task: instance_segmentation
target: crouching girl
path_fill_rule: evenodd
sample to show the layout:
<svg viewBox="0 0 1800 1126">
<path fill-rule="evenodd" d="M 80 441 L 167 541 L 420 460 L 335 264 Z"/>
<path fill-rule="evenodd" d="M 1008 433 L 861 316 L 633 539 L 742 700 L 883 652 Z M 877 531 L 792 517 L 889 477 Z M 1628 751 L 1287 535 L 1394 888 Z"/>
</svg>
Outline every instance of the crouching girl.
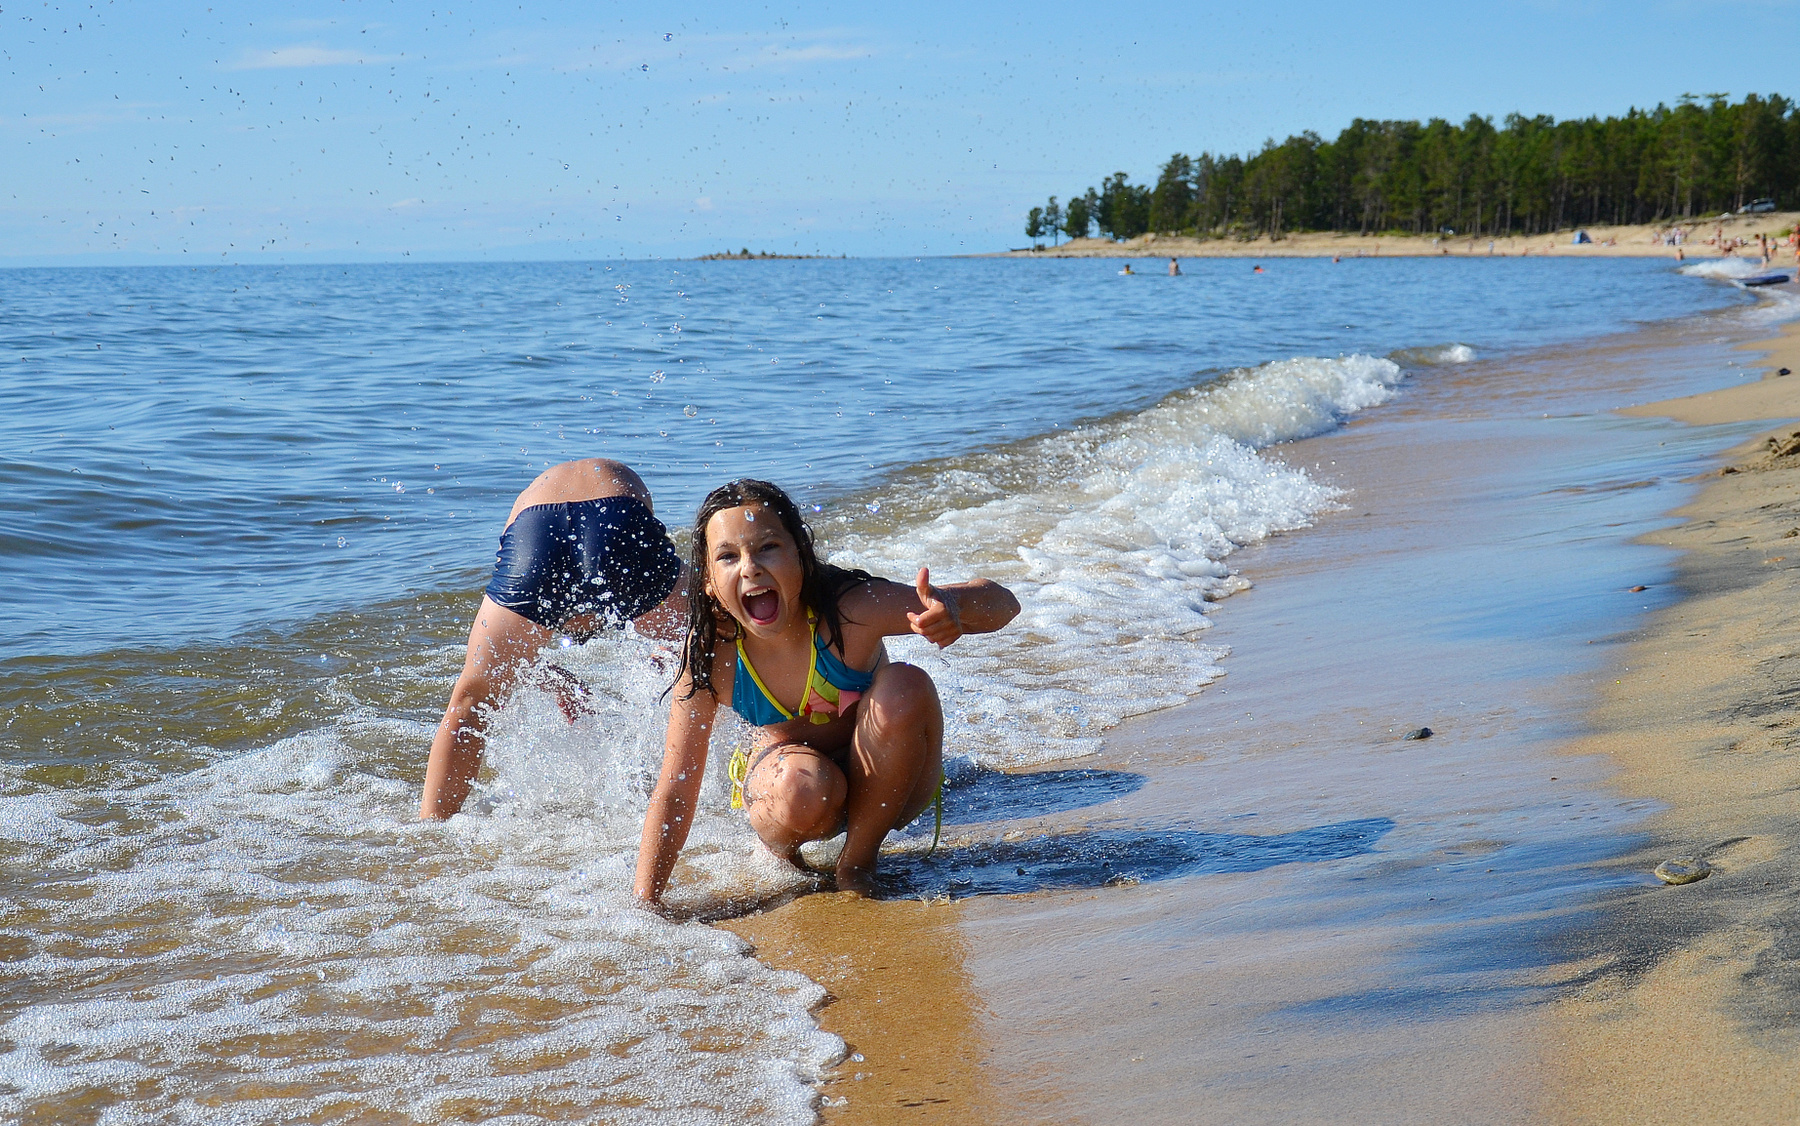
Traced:
<svg viewBox="0 0 1800 1126">
<path fill-rule="evenodd" d="M 877 853 L 887 833 L 913 820 L 930 804 L 941 780 L 943 716 L 934 685 L 923 669 L 886 659 L 883 637 L 916 633 L 943 648 L 964 634 L 998 631 L 1018 613 L 1019 604 L 1006 588 L 984 579 L 933 587 L 922 567 L 913 587 L 826 564 L 817 558 L 809 530 L 789 496 L 772 484 L 745 478 L 709 493 L 695 520 L 691 557 L 695 579 L 688 632 L 669 718 L 665 755 L 643 830 L 634 888 L 639 899 L 658 904 L 691 825 L 718 704 L 723 699 L 758 731 L 757 745 L 733 771 L 751 826 L 771 852 L 796 864 L 801 843 L 847 833 L 835 875 L 838 889 L 864 896 L 872 892 Z"/>
</svg>

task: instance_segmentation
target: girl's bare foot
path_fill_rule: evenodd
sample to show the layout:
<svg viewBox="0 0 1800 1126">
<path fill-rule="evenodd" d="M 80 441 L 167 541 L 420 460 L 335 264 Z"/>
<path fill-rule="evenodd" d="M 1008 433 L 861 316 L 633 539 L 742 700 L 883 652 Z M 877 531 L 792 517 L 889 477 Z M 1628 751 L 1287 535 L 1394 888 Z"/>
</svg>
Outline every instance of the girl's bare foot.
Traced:
<svg viewBox="0 0 1800 1126">
<path fill-rule="evenodd" d="M 874 895 L 876 888 L 873 870 L 868 868 L 840 867 L 836 870 L 835 881 L 837 890 L 863 898 L 869 898 Z"/>
</svg>

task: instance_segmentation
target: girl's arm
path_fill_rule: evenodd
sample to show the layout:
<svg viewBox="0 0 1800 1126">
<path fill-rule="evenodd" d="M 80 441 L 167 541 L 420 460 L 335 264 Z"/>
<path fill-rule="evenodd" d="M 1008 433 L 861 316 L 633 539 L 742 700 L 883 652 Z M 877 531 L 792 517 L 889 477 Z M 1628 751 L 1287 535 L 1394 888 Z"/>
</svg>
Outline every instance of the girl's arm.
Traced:
<svg viewBox="0 0 1800 1126">
<path fill-rule="evenodd" d="M 885 636 L 917 633 L 943 649 L 966 633 L 990 633 L 1001 629 L 1019 613 L 1020 606 L 1015 596 L 1004 586 L 984 578 L 937 586 L 930 584 L 928 569 L 921 567 L 913 588 L 886 580 L 875 580 L 860 587 L 864 603 L 851 617 L 860 622 L 867 622 Z"/>
<path fill-rule="evenodd" d="M 673 867 L 691 829 L 718 704 L 711 692 L 700 691 L 683 700 L 683 692 L 694 692 L 689 676 L 683 675 L 673 690 L 662 768 L 651 797 L 642 833 L 634 887 L 635 896 L 651 905 L 659 904 Z"/>
</svg>

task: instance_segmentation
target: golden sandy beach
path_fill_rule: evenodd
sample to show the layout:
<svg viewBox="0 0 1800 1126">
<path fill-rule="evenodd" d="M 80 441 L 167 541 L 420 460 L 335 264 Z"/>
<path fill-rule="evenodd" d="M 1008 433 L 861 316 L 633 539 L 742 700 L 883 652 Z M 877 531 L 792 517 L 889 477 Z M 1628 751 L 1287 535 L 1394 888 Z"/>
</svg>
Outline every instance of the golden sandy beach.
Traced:
<svg viewBox="0 0 1800 1126">
<path fill-rule="evenodd" d="M 1489 256 L 1626 257 L 1677 257 L 1677 248 L 1661 241 L 1671 226 L 1587 226 L 1590 243 L 1574 244 L 1572 229 L 1529 237 L 1500 238 L 1382 234 L 1365 236 L 1313 232 L 1289 234 L 1278 240 L 1198 239 L 1181 236 L 1148 234 L 1120 242 L 1102 238 L 1079 239 L 1038 250 L 1009 250 L 1000 257 L 1208 258 L 1345 257 L 1374 256 L 1401 257 L 1432 256 L 1477 257 Z M 1684 220 L 1678 224 L 1686 234 L 1681 250 L 1689 260 L 1721 256 L 1714 239 L 1744 240 L 1748 248 L 1735 251 L 1740 256 L 1759 256 L 1758 234 L 1773 237 L 1795 226 L 1800 213 L 1768 213 Z M 1773 255 L 1773 266 L 1794 266 L 1794 248 L 1781 247 Z"/>
</svg>

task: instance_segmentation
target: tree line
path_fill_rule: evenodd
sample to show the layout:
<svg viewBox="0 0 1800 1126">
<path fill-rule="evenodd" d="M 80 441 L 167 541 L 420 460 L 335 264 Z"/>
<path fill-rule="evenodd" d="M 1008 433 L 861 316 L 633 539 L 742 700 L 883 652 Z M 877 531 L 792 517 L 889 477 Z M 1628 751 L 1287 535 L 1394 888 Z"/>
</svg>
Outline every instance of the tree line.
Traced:
<svg viewBox="0 0 1800 1126">
<path fill-rule="evenodd" d="M 1614 117 L 1565 120 L 1509 114 L 1498 129 L 1491 119 L 1472 114 L 1464 123 L 1356 120 L 1329 142 L 1309 130 L 1278 143 L 1270 138 L 1255 155 L 1174 154 L 1151 184 L 1134 184 L 1120 171 L 1060 204 L 1056 196 L 1028 214 L 1026 233 L 1032 239 L 1101 235 L 1120 240 L 1151 232 L 1211 237 L 1279 237 L 1293 231 L 1454 233 L 1484 237 L 1537 233 L 1580 225 L 1651 223 L 1713 215 L 1768 197 L 1783 209 L 1800 209 L 1800 107 L 1782 96 L 1750 94 L 1734 104 L 1726 94 L 1709 94 Z"/>
</svg>

